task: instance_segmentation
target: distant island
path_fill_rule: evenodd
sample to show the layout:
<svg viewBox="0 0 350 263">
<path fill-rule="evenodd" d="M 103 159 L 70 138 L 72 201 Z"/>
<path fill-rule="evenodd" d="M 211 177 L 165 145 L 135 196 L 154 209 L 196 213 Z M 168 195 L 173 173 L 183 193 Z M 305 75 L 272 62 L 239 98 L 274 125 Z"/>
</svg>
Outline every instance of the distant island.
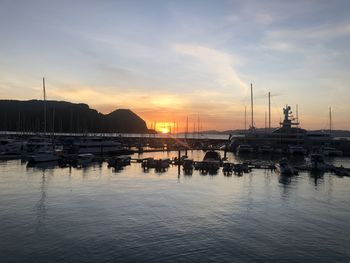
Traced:
<svg viewBox="0 0 350 263">
<path fill-rule="evenodd" d="M 0 131 L 7 131 L 44 132 L 42 131 L 51 132 L 76 133 L 146 133 L 150 132 L 148 129 L 145 121 L 129 109 L 118 109 L 108 114 L 103 114 L 94 109 L 91 109 L 87 104 L 66 102 L 67 101 L 46 101 L 46 107 L 43 100 L 31 100 L 27 101 L 11 100 L 0 100 Z M 45 124 L 45 111 L 46 113 L 46 129 Z"/>
</svg>

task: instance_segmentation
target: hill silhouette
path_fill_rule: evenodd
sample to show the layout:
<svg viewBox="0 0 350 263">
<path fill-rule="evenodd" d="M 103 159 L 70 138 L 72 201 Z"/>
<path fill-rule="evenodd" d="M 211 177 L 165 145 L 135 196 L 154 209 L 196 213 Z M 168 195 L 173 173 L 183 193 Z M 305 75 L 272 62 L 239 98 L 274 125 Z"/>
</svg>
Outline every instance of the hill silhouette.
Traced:
<svg viewBox="0 0 350 263">
<path fill-rule="evenodd" d="M 46 132 L 87 133 L 89 132 L 98 133 L 119 132 L 124 133 L 146 133 L 148 130 L 145 121 L 129 109 L 118 109 L 108 114 L 103 114 L 91 108 L 86 104 L 80 103 L 73 103 L 62 101 L 46 101 Z M 45 131 L 44 122 L 44 100 L 31 100 L 27 101 L 9 100 L 0 100 L 0 130 L 5 131 L 16 131 L 41 132 Z"/>
</svg>

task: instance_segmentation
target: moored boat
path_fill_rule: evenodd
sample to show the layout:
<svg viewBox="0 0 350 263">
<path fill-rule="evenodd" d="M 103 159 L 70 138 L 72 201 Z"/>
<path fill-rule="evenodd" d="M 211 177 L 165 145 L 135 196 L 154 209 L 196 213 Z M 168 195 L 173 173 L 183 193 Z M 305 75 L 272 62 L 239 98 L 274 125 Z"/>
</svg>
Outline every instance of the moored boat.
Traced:
<svg viewBox="0 0 350 263">
<path fill-rule="evenodd" d="M 314 153 L 310 155 L 310 159 L 311 169 L 313 171 L 326 171 L 327 168 L 329 168 L 329 165 L 326 164 L 324 158 L 322 154 L 316 153 Z"/>
<path fill-rule="evenodd" d="M 250 145 L 244 144 L 240 145 L 239 145 L 237 149 L 237 154 L 252 153 L 254 152 L 254 148 Z"/>
<path fill-rule="evenodd" d="M 273 147 L 269 145 L 263 145 L 259 147 L 259 153 L 272 153 L 273 151 Z"/>
<path fill-rule="evenodd" d="M 220 153 L 216 151 L 212 150 L 206 152 L 203 158 L 203 160 L 204 161 L 200 162 L 200 166 L 199 169 L 206 172 L 212 173 L 216 173 L 217 171 L 220 167 L 222 163 L 222 161 Z"/>
<path fill-rule="evenodd" d="M 182 163 L 183 167 L 183 169 L 187 174 L 192 173 L 194 167 L 194 163 L 193 159 L 191 159 L 185 158 Z"/>
<path fill-rule="evenodd" d="M 126 155 L 122 155 L 118 156 L 114 156 L 108 159 L 108 165 L 111 166 L 123 166 L 130 165 L 131 159 L 131 157 Z"/>
<path fill-rule="evenodd" d="M 339 150 L 336 149 L 336 148 L 328 146 L 325 146 L 324 148 L 323 146 L 321 150 L 322 152 L 325 156 L 343 156 L 343 151 Z"/>
<path fill-rule="evenodd" d="M 28 156 L 27 158 L 29 163 L 33 163 L 46 162 L 58 161 L 59 159 L 58 153 L 53 150 L 48 149 L 46 150 L 41 150 L 37 152 L 34 154 Z"/>
<path fill-rule="evenodd" d="M 111 140 L 107 140 L 103 138 L 97 137 L 93 137 L 89 138 L 85 138 L 76 142 L 73 143 L 73 147 L 78 154 L 86 153 L 99 154 L 103 155 L 104 154 L 109 154 L 118 153 L 123 151 L 123 147 L 122 144 L 116 141 Z"/>
<path fill-rule="evenodd" d="M 279 174 L 283 176 L 291 176 L 297 174 L 297 170 L 291 165 L 289 163 L 287 159 L 286 158 L 282 158 L 278 163 L 276 166 L 276 169 Z"/>
<path fill-rule="evenodd" d="M 288 149 L 289 153 L 289 154 L 294 155 L 304 155 L 308 152 L 307 151 L 304 147 L 297 145 L 290 145 Z"/>
<path fill-rule="evenodd" d="M 91 163 L 94 157 L 94 155 L 90 153 L 85 153 L 83 154 L 79 154 L 73 157 L 73 164 L 77 166 L 82 166 L 87 165 Z"/>
<path fill-rule="evenodd" d="M 237 152 L 241 145 L 249 145 L 256 149 L 258 149 L 264 145 L 271 145 L 274 149 L 275 153 L 277 148 L 284 153 L 295 154 L 305 154 L 311 151 L 312 148 L 317 147 L 327 146 L 331 145 L 331 148 L 325 147 L 325 156 L 329 151 L 329 155 L 341 155 L 342 152 L 345 155 L 350 154 L 350 140 L 342 138 L 337 138 L 332 136 L 331 132 L 319 132 L 307 131 L 299 126 L 298 116 L 294 117 L 290 106 L 287 105 L 283 110 L 284 119 L 279 123 L 280 127 L 275 129 L 269 128 L 269 130 L 264 132 L 252 128 L 239 135 L 230 135 L 228 143 L 230 151 Z M 298 148 L 288 149 L 291 147 L 303 147 L 304 151 Z"/>
<path fill-rule="evenodd" d="M 24 151 L 26 146 L 26 142 L 21 140 L 5 138 L 1 138 L 0 141 L 0 159 L 10 157 L 21 157 Z"/>
</svg>

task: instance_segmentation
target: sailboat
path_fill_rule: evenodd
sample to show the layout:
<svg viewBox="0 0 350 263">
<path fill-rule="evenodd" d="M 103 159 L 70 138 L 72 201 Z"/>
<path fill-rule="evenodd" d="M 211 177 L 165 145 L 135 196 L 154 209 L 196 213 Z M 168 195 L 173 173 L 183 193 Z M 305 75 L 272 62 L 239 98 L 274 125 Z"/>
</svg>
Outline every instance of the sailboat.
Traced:
<svg viewBox="0 0 350 263">
<path fill-rule="evenodd" d="M 56 161 L 60 158 L 54 148 L 53 144 L 49 142 L 47 142 L 45 138 L 38 138 L 36 146 L 38 146 L 37 148 L 33 148 L 34 152 L 30 155 L 27 158 L 28 162 L 30 163 L 49 162 Z M 44 137 L 46 134 L 46 93 L 45 82 L 45 78 L 43 78 L 43 85 L 44 105 Z"/>
</svg>

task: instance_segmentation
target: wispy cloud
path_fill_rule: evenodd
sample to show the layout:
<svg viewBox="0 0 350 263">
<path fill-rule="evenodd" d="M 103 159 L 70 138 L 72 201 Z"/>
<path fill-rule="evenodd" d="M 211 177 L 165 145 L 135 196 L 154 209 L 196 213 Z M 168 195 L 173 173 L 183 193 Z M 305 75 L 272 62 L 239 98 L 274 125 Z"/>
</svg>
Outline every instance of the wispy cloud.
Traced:
<svg viewBox="0 0 350 263">
<path fill-rule="evenodd" d="M 346 21 L 346 22 L 339 24 L 335 25 L 331 24 L 326 24 L 318 26 L 288 29 L 272 30 L 267 32 L 266 37 L 269 39 L 283 39 L 306 40 L 330 40 L 337 37 L 348 36 L 350 35 L 350 22 Z"/>
<path fill-rule="evenodd" d="M 320 47 L 324 47 L 328 45 L 332 41 L 336 38 L 346 37 L 350 37 L 350 22 L 345 22 L 338 25 L 327 24 L 316 26 L 307 27 L 299 28 L 288 28 L 268 30 L 264 33 L 264 36 L 262 40 L 262 47 L 269 50 L 273 50 L 277 51 L 306 53 Z"/>
<path fill-rule="evenodd" d="M 211 48 L 204 46 L 193 44 L 174 44 L 173 46 L 176 52 L 190 56 L 194 59 L 194 64 L 191 64 L 192 70 L 200 72 L 209 73 L 214 75 L 218 84 L 223 88 L 236 89 L 236 90 L 244 93 L 248 90 L 248 86 L 242 79 L 237 71 L 234 67 L 234 64 L 238 64 L 240 61 L 233 56 L 227 53 Z"/>
<path fill-rule="evenodd" d="M 274 21 L 274 19 L 272 15 L 267 13 L 260 13 L 255 16 L 257 22 L 262 25 L 266 26 L 272 24 Z"/>
</svg>

